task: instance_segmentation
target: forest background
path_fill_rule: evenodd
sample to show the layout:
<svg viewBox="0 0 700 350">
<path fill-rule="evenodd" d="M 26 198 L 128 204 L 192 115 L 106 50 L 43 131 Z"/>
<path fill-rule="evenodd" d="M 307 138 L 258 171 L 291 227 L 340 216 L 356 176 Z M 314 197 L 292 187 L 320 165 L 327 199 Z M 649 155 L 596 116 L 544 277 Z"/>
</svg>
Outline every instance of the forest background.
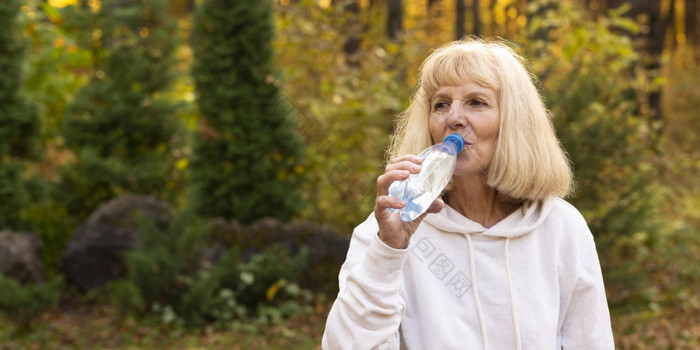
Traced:
<svg viewBox="0 0 700 350">
<path fill-rule="evenodd" d="M 151 347 L 316 348 L 336 283 L 333 265 L 321 289 L 311 289 L 301 281 L 312 245 L 293 252 L 270 243 L 259 255 L 241 254 L 247 247 L 234 246 L 214 269 L 191 271 L 176 261 L 189 262 L 211 236 L 209 219 L 218 218 L 250 226 L 273 217 L 285 224 L 310 223 L 345 238 L 373 209 L 376 177 L 380 174 L 395 117 L 406 105 L 415 83 L 418 65 L 431 49 L 466 35 L 506 38 L 530 61 L 562 141 L 573 160 L 578 188 L 569 200 L 584 214 L 595 237 L 604 273 L 618 349 L 692 349 L 700 345 L 700 269 L 696 262 L 700 254 L 700 123 L 695 115 L 700 110 L 698 0 L 564 0 L 281 0 L 277 1 L 161 0 L 27 0 L 5 18 L 9 49 L 0 63 L 15 70 L 3 70 L 7 98 L 0 100 L 1 227 L 37 233 L 43 244 L 42 256 L 47 282 L 22 286 L 2 279 L 7 304 L 0 303 L 0 349 L 77 347 Z M 99 205 L 124 193 L 147 194 L 171 204 L 178 213 L 171 230 L 144 227 L 144 243 L 127 256 L 129 275 L 100 289 L 84 294 L 62 277 L 61 256 L 72 233 Z M 263 65 L 263 76 L 248 73 Z M 91 323 L 97 331 L 84 332 Z"/>
</svg>

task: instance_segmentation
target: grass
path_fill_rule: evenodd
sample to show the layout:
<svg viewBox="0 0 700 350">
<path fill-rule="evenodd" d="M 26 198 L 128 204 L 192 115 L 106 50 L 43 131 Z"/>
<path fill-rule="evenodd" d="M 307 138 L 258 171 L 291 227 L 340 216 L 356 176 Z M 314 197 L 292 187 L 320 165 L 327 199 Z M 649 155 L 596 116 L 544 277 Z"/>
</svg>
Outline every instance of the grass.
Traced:
<svg viewBox="0 0 700 350">
<path fill-rule="evenodd" d="M 620 350 L 662 350 L 694 350 L 700 348 L 700 304 L 684 310 L 676 310 L 666 309 L 617 314 L 613 314 L 613 327 L 615 332 L 616 348 Z"/>
<path fill-rule="evenodd" d="M 226 330 L 210 328 L 192 329 L 165 326 L 154 321 L 128 319 L 120 321 L 115 309 L 105 304 L 86 305 L 63 303 L 43 315 L 30 332 L 20 334 L 9 320 L 0 317 L 0 350 L 69 349 L 252 349 L 288 350 L 305 349 L 313 350 L 320 349 L 320 341 L 328 309 L 318 309 L 313 313 L 300 316 L 280 324 L 264 327 L 236 327 Z M 700 297 L 690 298 L 686 305 L 675 309 L 667 308 L 639 310 L 613 310 L 612 317 L 617 349 L 644 350 L 672 350 L 697 349 L 700 343 Z"/>
<path fill-rule="evenodd" d="M 90 305 L 63 303 L 44 314 L 31 331 L 21 334 L 9 320 L 0 316 L 0 350 L 51 349 L 220 349 L 320 349 L 320 343 L 327 310 L 317 310 L 312 314 L 303 315 L 279 324 L 263 327 L 251 327 L 244 325 L 230 329 L 217 329 L 210 327 L 198 329 L 184 329 L 180 327 L 170 327 L 148 320 L 120 319 L 113 307 L 104 304 Z"/>
</svg>

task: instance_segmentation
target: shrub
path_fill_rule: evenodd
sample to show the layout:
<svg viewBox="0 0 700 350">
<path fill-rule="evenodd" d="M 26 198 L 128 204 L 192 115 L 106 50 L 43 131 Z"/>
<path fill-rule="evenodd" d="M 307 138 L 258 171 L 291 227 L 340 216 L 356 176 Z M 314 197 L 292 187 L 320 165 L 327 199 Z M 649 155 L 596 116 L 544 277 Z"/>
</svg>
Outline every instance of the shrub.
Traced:
<svg viewBox="0 0 700 350">
<path fill-rule="evenodd" d="M 178 178 L 174 168 L 173 149 L 177 147 L 179 126 L 175 116 L 176 105 L 165 96 L 172 80 L 173 51 L 175 47 L 174 25 L 168 14 L 166 0 L 110 0 L 102 3 L 97 11 L 82 3 L 66 8 L 66 21 L 80 39 L 80 46 L 91 49 L 94 69 L 90 82 L 77 92 L 63 119 L 62 134 L 66 145 L 77 157 L 76 161 L 62 168 L 59 198 L 64 200 L 71 214 L 83 219 L 101 203 L 125 192 L 154 195 L 160 198 L 167 197 Z"/>
<path fill-rule="evenodd" d="M 245 259 L 239 247 L 213 246 L 209 244 L 210 228 L 201 217 L 189 212 L 178 214 L 168 230 L 161 230 L 145 221 L 142 239 L 138 247 L 127 254 L 128 276 L 126 280 L 110 284 L 112 299 L 122 315 L 156 312 L 164 323 L 199 325 L 213 323 L 221 326 L 256 315 L 261 307 L 275 305 L 277 301 L 285 300 L 283 291 L 294 284 L 294 280 L 304 267 L 308 254 L 305 248 L 293 255 L 284 247 L 274 245 Z"/>
<path fill-rule="evenodd" d="M 29 193 L 26 187 L 25 166 L 21 159 L 36 155 L 38 148 L 39 120 L 36 106 L 20 94 L 23 81 L 21 73 L 24 59 L 24 46 L 17 20 L 22 1 L 14 0 L 0 2 L 0 33 L 0 71 L 3 75 L 0 84 L 0 228 L 21 229 L 23 224 L 20 220 L 20 213 L 23 208 L 30 203 Z"/>
<path fill-rule="evenodd" d="M 125 316 L 134 316 L 143 311 L 143 300 L 139 290 L 135 284 L 127 280 L 117 280 L 111 282 L 106 285 L 107 292 L 116 310 L 118 316 L 122 321 Z"/>
<path fill-rule="evenodd" d="M 18 281 L 0 274 L 0 313 L 4 314 L 8 319 L 14 321 L 18 326 L 20 331 L 27 331 L 31 329 L 33 322 L 47 310 L 57 304 L 60 295 L 60 289 L 62 285 L 62 278 L 56 277 L 44 283 L 36 283 L 21 285 Z"/>
<path fill-rule="evenodd" d="M 208 217 L 221 217 L 248 223 L 267 216 L 287 220 L 296 215 L 302 204 L 299 188 L 301 181 L 299 162 L 304 148 L 300 139 L 294 132 L 289 107 L 281 101 L 271 62 L 272 57 L 271 40 L 274 33 L 272 19 L 272 0 L 206 0 L 198 8 L 193 27 L 193 46 L 195 58 L 192 72 L 197 92 L 197 103 L 202 116 L 194 148 L 191 171 L 192 181 L 192 202 L 198 213 Z"/>
<path fill-rule="evenodd" d="M 656 127 L 647 112 L 645 96 L 652 88 L 648 72 L 644 71 L 629 34 L 637 31 L 637 25 L 631 20 L 623 17 L 624 8 L 610 12 L 607 17 L 593 19 L 576 3 L 545 0 L 533 4 L 533 10 L 542 5 L 541 15 L 531 22 L 527 39 L 522 40 L 542 83 L 543 93 L 554 117 L 558 135 L 572 158 L 578 189 L 570 199 L 583 214 L 596 238 L 612 305 L 629 302 L 649 302 L 650 281 L 640 268 L 643 264 L 646 253 L 670 230 L 657 210 L 664 191 L 656 179 L 653 164 L 653 148 L 657 138 Z"/>
<path fill-rule="evenodd" d="M 225 245 L 245 247 L 247 252 L 262 252 L 274 245 L 284 246 L 292 255 L 307 249 L 307 263 L 302 273 L 296 281 L 301 287 L 313 290 L 317 294 L 336 295 L 338 291 L 337 275 L 348 251 L 349 237 L 339 235 L 325 226 L 302 221 L 291 223 L 284 223 L 274 219 L 263 219 L 249 225 L 240 225 L 236 222 L 228 222 L 224 220 L 216 220 L 212 222 L 212 239 Z"/>
</svg>

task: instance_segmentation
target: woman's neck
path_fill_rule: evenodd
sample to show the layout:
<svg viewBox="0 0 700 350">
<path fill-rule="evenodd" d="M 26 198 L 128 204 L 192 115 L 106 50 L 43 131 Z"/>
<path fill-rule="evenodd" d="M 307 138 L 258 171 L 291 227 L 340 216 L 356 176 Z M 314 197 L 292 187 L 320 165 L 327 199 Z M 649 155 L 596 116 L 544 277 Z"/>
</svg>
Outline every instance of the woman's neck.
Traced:
<svg viewBox="0 0 700 350">
<path fill-rule="evenodd" d="M 494 188 L 487 186 L 484 178 L 462 178 L 454 177 L 452 186 L 446 195 L 446 203 L 458 212 L 473 221 L 478 223 L 487 228 L 492 226 L 499 222 L 511 213 L 517 205 L 503 201 L 499 197 L 498 193 Z"/>
</svg>

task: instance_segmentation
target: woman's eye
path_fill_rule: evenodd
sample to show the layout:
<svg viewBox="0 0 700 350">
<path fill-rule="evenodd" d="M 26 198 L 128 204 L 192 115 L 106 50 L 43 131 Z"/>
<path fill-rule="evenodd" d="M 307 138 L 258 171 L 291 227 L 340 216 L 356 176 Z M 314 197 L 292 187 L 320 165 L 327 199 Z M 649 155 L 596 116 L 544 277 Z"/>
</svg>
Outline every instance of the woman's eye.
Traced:
<svg viewBox="0 0 700 350">
<path fill-rule="evenodd" d="M 435 112 L 436 111 L 443 111 L 447 109 L 449 109 L 450 105 L 446 102 L 439 102 L 435 103 L 433 108 Z"/>
<path fill-rule="evenodd" d="M 475 106 L 486 106 L 487 104 L 487 103 L 483 101 L 478 99 L 475 99 L 470 101 L 470 105 Z"/>
</svg>

